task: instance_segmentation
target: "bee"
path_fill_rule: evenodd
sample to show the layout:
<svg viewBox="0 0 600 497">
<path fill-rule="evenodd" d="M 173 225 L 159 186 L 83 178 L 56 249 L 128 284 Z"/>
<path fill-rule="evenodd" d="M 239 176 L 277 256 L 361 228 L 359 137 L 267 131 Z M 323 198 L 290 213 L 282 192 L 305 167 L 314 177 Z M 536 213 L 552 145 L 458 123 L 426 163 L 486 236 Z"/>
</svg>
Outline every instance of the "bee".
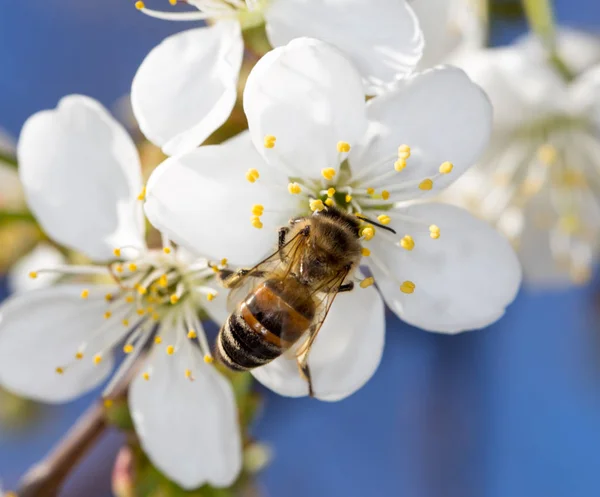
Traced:
<svg viewBox="0 0 600 497">
<path fill-rule="evenodd" d="M 308 361 L 310 351 L 337 294 L 350 291 L 355 287 L 351 278 L 361 259 L 361 245 L 360 240 L 361 220 L 396 233 L 392 229 L 369 220 L 342 211 L 334 207 L 328 207 L 309 216 L 292 219 L 288 225 L 279 229 L 278 250 L 252 268 L 233 271 L 222 268 L 218 275 L 222 285 L 231 290 L 228 299 L 231 313 L 220 330 L 217 339 L 215 356 L 223 364 L 234 371 L 246 371 L 266 364 L 290 350 L 294 351 L 300 373 L 307 382 L 310 397 L 314 396 L 313 386 Z"/>
</svg>

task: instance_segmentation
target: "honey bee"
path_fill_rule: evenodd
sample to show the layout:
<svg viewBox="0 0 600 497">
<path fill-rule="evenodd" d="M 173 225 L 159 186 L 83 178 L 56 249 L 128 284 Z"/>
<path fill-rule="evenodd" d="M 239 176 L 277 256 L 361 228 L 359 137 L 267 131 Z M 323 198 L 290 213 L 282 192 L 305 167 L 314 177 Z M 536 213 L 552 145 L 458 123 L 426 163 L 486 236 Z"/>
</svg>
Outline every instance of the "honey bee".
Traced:
<svg viewBox="0 0 600 497">
<path fill-rule="evenodd" d="M 246 371 L 266 364 L 293 348 L 300 372 L 307 382 L 310 396 L 314 395 L 313 386 L 308 361 L 310 350 L 337 294 L 350 291 L 355 287 L 351 278 L 361 259 L 360 226 L 362 219 L 395 233 L 393 229 L 342 211 L 332 206 L 306 217 L 293 218 L 287 226 L 279 229 L 278 250 L 251 269 L 221 270 L 218 275 L 224 287 L 231 290 L 228 299 L 232 311 L 218 334 L 215 357 L 223 364 L 234 371 Z M 301 338 L 305 340 L 295 348 Z"/>
</svg>

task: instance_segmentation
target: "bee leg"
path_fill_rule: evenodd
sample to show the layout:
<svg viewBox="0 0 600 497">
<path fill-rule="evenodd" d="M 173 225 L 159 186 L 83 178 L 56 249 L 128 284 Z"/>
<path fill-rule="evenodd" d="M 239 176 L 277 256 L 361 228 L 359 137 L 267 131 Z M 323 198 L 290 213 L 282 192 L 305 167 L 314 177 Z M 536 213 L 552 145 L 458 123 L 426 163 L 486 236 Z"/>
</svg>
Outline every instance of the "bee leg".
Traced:
<svg viewBox="0 0 600 497">
<path fill-rule="evenodd" d="M 312 383 L 312 379 L 309 367 L 307 361 L 307 354 L 302 359 L 298 358 L 298 365 L 301 374 L 303 378 L 307 381 L 308 385 L 309 395 L 311 398 L 314 397 L 314 392 Z"/>
<path fill-rule="evenodd" d="M 281 255 L 281 249 L 284 248 L 286 235 L 289 233 L 290 229 L 289 227 L 282 227 L 279 229 L 278 236 L 278 248 L 280 252 L 280 257 Z"/>
<path fill-rule="evenodd" d="M 249 269 L 244 268 L 234 271 L 227 269 L 222 269 L 217 272 L 217 278 L 222 286 L 227 289 L 236 287 L 242 278 L 246 276 L 251 270 Z M 252 276 L 261 277 L 264 275 L 264 271 L 254 271 Z"/>
<path fill-rule="evenodd" d="M 354 289 L 354 282 L 351 281 L 351 282 L 341 285 L 340 286 L 338 289 L 338 293 L 346 292 L 351 291 Z"/>
</svg>

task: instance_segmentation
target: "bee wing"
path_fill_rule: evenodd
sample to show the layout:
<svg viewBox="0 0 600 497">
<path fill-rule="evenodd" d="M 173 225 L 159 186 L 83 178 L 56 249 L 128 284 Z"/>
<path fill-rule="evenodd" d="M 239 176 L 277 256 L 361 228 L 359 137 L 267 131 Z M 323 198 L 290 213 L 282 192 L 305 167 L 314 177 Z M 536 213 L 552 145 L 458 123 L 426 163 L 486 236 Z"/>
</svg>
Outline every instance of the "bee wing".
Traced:
<svg viewBox="0 0 600 497">
<path fill-rule="evenodd" d="M 292 266 L 294 260 L 301 252 L 306 239 L 302 232 L 298 232 L 293 238 L 286 242 L 286 244 L 253 267 L 249 269 L 247 273 L 240 277 L 230 289 L 227 301 L 227 308 L 231 313 L 237 308 L 238 304 L 246 298 L 265 278 L 274 273 L 281 274 L 285 276 Z"/>
</svg>

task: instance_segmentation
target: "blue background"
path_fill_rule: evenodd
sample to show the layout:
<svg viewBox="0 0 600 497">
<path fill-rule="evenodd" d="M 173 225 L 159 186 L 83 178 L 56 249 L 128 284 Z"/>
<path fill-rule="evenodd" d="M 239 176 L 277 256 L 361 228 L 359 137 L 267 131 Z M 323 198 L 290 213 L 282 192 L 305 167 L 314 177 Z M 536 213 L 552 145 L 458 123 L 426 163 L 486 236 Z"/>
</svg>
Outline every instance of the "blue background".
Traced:
<svg viewBox="0 0 600 497">
<path fill-rule="evenodd" d="M 523 290 L 503 320 L 486 330 L 452 337 L 431 334 L 409 327 L 388 313 L 388 342 L 381 367 L 367 386 L 347 400 L 332 405 L 309 400 L 289 400 L 266 392 L 266 409 L 255 430 L 258 437 L 274 446 L 275 460 L 261 477 L 265 495 L 275 497 L 325 496 L 482 497 L 587 497 L 600 495 L 600 328 L 596 308 L 600 308 L 596 282 L 588 287 L 561 292 L 535 293 Z M 136 68 L 147 51 L 167 35 L 188 26 L 142 17 L 127 0 L 57 0 L 49 1 L 4 1 L 0 7 L 0 125 L 16 136 L 28 114 L 54 106 L 63 95 L 76 92 L 91 95 L 108 106 L 127 93 Z M 0 477 L 9 489 L 32 463 L 42 457 L 92 400 L 91 395 L 67 405 L 47 407 L 43 421 L 20 434 L 0 430 Z M 109 434 L 76 472 L 64 494 L 91 495 L 88 483 L 94 481 L 93 495 L 109 496 L 109 469 L 122 438 L 117 432 Z M 593 0 L 560 0 L 555 3 L 559 21 L 591 30 L 600 30 L 600 2 Z M 523 24 L 503 23 L 493 32 L 493 42 L 502 44 L 523 31 Z M 4 283 L 0 281 L 0 298 L 7 293 Z"/>
</svg>

